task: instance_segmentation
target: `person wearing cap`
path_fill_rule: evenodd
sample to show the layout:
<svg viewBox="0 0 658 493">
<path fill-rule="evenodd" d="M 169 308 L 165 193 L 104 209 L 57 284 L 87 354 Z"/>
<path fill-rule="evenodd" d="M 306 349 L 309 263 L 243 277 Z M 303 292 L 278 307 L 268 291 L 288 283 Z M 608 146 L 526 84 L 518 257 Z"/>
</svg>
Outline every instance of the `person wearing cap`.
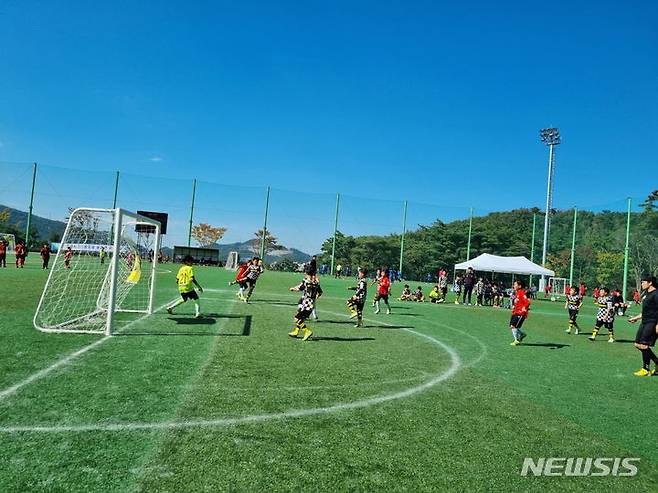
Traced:
<svg viewBox="0 0 658 493">
<path fill-rule="evenodd" d="M 628 319 L 631 324 L 641 320 L 641 324 L 637 332 L 635 340 L 635 347 L 642 353 L 642 368 L 633 374 L 637 376 L 645 376 L 658 375 L 658 358 L 651 348 L 654 346 L 658 337 L 658 282 L 655 276 L 649 275 L 645 275 L 641 281 L 641 287 L 643 292 L 642 299 L 642 313 Z M 650 364 L 652 360 L 655 366 L 653 371 L 650 370 Z"/>
</svg>

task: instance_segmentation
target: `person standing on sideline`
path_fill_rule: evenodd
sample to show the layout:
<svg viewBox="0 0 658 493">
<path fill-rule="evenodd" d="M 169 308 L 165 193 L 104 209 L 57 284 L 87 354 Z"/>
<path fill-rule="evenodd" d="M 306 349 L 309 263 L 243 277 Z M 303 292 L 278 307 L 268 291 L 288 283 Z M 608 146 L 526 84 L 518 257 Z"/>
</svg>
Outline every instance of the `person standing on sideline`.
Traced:
<svg viewBox="0 0 658 493">
<path fill-rule="evenodd" d="M 341 278 L 342 265 L 340 264 L 339 263 L 336 267 L 335 276 L 337 278 Z"/>
<path fill-rule="evenodd" d="M 8 244 L 4 239 L 0 238 L 0 267 L 6 268 L 6 258 L 7 246 Z"/>
<path fill-rule="evenodd" d="M 106 252 L 104 247 L 101 247 L 99 254 L 100 264 L 103 265 L 105 261 L 106 256 Z"/>
<path fill-rule="evenodd" d="M 466 272 L 463 279 L 463 296 L 462 303 L 465 304 L 471 305 L 473 289 L 476 283 L 476 275 L 474 269 L 471 267 L 469 267 Z"/>
<path fill-rule="evenodd" d="M 48 266 L 50 258 L 50 249 L 48 245 L 44 244 L 40 250 L 40 254 L 42 261 L 42 269 L 48 269 Z"/>
<path fill-rule="evenodd" d="M 635 340 L 635 346 L 642 354 L 642 368 L 633 374 L 637 376 L 643 376 L 658 375 L 658 358 L 651 348 L 655 345 L 658 335 L 658 282 L 655 276 L 649 275 L 645 275 L 641 281 L 641 287 L 643 291 L 642 302 L 642 313 L 628 319 L 631 324 L 641 320 L 641 324 L 637 332 Z M 650 370 L 650 364 L 652 360 L 655 366 L 653 371 Z"/>
</svg>

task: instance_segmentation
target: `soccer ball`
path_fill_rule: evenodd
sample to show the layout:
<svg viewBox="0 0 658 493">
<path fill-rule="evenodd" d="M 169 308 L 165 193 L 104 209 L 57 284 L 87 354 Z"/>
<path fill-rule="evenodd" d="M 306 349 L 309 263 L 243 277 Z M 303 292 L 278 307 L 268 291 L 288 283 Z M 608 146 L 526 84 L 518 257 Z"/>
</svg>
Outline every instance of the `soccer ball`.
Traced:
<svg viewBox="0 0 658 493">
<path fill-rule="evenodd" d="M 553 296 L 549 299 L 553 302 L 554 302 L 558 299 L 554 296 Z"/>
</svg>

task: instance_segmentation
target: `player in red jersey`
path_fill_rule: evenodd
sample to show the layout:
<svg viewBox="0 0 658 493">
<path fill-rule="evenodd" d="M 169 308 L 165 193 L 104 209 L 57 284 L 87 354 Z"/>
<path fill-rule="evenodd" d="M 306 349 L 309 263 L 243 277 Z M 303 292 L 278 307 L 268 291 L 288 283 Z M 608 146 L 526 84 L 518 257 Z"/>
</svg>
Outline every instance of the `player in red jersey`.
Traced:
<svg viewBox="0 0 658 493">
<path fill-rule="evenodd" d="M 239 290 L 235 295 L 242 300 L 244 300 L 244 292 L 247 287 L 246 277 L 248 273 L 251 260 L 243 263 L 238 267 L 234 280 L 228 284 L 231 285 L 239 284 Z"/>
<path fill-rule="evenodd" d="M 27 249 L 23 242 L 19 241 L 14 248 L 16 260 L 16 268 L 23 268 L 25 263 L 25 259 L 27 255 Z"/>
<path fill-rule="evenodd" d="M 73 252 L 71 247 L 69 246 L 65 252 L 64 257 L 64 264 L 66 269 L 71 269 L 70 263 L 73 256 Z"/>
<path fill-rule="evenodd" d="M 382 269 L 380 273 L 379 283 L 377 292 L 374 299 L 375 309 L 375 314 L 380 313 L 380 300 L 383 300 L 386 305 L 387 309 L 387 314 L 391 314 L 391 310 L 390 305 L 388 300 L 389 298 L 391 287 L 391 283 L 387 273 L 387 269 Z"/>
<path fill-rule="evenodd" d="M 8 244 L 4 239 L 0 238 L 0 267 L 6 268 L 6 258 L 7 246 Z"/>
<path fill-rule="evenodd" d="M 512 315 L 510 321 L 510 327 L 514 340 L 510 345 L 514 346 L 518 346 L 526 336 L 527 334 L 520 329 L 528 315 L 530 305 L 530 301 L 525 292 L 525 283 L 521 280 L 516 280 L 513 285 L 515 292 L 515 301 L 512 310 Z"/>
</svg>

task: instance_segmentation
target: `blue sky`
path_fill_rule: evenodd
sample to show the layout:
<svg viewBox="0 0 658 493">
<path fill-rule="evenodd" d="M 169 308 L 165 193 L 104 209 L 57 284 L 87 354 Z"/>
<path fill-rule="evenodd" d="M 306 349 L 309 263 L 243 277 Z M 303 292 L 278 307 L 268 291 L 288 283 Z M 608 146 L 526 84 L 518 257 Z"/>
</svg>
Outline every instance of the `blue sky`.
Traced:
<svg viewBox="0 0 658 493">
<path fill-rule="evenodd" d="M 410 200 L 410 223 L 466 216 L 469 206 L 479 211 L 544 205 L 547 151 L 537 140 L 540 127 L 560 126 L 564 143 L 558 148 L 555 190 L 556 206 L 622 204 L 626 196 L 642 197 L 657 187 L 655 143 L 658 133 L 658 6 L 655 2 L 470 2 L 462 6 L 454 2 L 21 2 L 16 0 L 0 3 L 0 161 L 39 163 L 85 170 L 89 173 L 53 171 L 40 185 L 35 211 L 57 218 L 64 197 L 74 205 L 112 195 L 104 184 L 115 169 L 133 175 L 157 175 L 179 180 L 126 179 L 119 204 L 131 208 L 171 208 L 179 231 L 170 241 L 183 238 L 192 179 L 246 186 L 236 189 L 207 185 L 197 219 L 230 226 L 227 239 L 241 239 L 259 225 L 266 184 L 280 190 L 270 227 L 285 242 L 313 250 L 331 229 L 335 192 L 346 194 L 344 229 L 354 233 L 399 231 L 402 199 Z M 0 204 L 21 205 L 24 182 L 6 185 L 18 167 L 0 166 Z M 284 190 L 304 190 L 303 200 Z M 371 197 L 387 201 L 361 207 Z"/>
</svg>

